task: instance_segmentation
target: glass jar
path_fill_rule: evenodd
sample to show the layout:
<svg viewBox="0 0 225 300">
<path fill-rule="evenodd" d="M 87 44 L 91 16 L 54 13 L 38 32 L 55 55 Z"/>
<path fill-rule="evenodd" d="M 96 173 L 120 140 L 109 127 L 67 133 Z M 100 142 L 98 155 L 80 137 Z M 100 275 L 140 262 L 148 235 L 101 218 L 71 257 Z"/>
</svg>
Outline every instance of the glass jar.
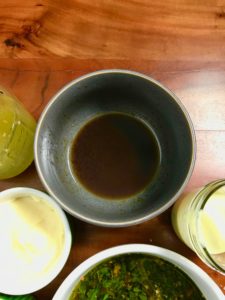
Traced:
<svg viewBox="0 0 225 300">
<path fill-rule="evenodd" d="M 16 97 L 7 92 L 5 89 L 0 86 L 0 179 L 6 179 L 17 175 L 24 171 L 31 163 L 34 157 L 33 150 L 34 132 L 35 134 L 36 123 L 34 119 L 25 109 L 22 104 L 18 101 Z"/>
<path fill-rule="evenodd" d="M 179 199 L 175 204 L 172 210 L 172 224 L 175 231 L 180 239 L 197 254 L 202 261 L 217 271 L 225 275 L 225 180 L 220 180 L 210 183 L 202 188 L 196 190 L 188 194 L 183 198 Z"/>
</svg>

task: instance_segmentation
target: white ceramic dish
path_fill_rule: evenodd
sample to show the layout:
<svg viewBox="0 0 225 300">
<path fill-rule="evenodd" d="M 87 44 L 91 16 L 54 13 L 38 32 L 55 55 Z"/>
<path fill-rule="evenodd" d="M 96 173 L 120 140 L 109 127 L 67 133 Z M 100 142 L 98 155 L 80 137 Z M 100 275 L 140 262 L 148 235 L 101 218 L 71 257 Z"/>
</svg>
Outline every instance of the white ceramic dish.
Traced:
<svg viewBox="0 0 225 300">
<path fill-rule="evenodd" d="M 78 282 L 81 276 L 100 262 L 105 259 L 117 255 L 127 253 L 145 253 L 158 256 L 168 261 L 181 268 L 196 284 L 202 292 L 204 296 L 207 300 L 221 300 L 225 298 L 222 292 L 213 280 L 201 269 L 196 265 L 184 257 L 172 251 L 159 247 L 150 245 L 140 244 L 128 244 L 107 249 L 91 257 L 78 266 L 65 280 L 59 288 L 53 298 L 53 300 L 68 300 L 71 293 L 73 289 Z"/>
<path fill-rule="evenodd" d="M 59 273 L 62 269 L 66 262 L 70 252 L 71 244 L 71 233 L 68 221 L 65 214 L 58 204 L 50 197 L 46 194 L 40 191 L 30 188 L 19 187 L 17 188 L 13 188 L 0 192 L 0 204 L 8 198 L 20 197 L 25 196 L 32 196 L 43 199 L 48 205 L 54 209 L 61 220 L 64 233 L 64 240 L 61 253 L 58 258 L 56 262 L 52 268 L 42 276 L 28 284 L 21 285 L 15 280 L 9 280 L 9 276 L 0 276 L 0 292 L 3 293 L 13 295 L 19 295 L 32 293 L 44 287 L 52 281 Z M 1 274 L 4 275 L 4 270 L 1 270 Z M 1 210 L 1 204 L 0 207 Z"/>
</svg>

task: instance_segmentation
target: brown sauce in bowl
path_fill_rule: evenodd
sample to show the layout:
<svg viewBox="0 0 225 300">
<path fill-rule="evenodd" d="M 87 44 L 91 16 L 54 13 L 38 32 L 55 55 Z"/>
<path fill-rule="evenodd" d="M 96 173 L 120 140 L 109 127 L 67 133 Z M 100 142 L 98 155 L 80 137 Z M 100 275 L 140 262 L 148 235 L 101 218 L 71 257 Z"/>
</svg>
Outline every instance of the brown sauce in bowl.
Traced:
<svg viewBox="0 0 225 300">
<path fill-rule="evenodd" d="M 160 162 L 160 152 L 158 142 L 152 130 L 139 119 L 127 114 L 119 113 L 109 113 L 94 118 L 87 122 L 76 135 L 71 148 L 70 159 L 73 172 L 75 176 L 79 181 L 88 191 L 105 198 L 112 199 L 126 198 L 141 192 L 144 188 L 152 182 L 158 170 Z"/>
</svg>

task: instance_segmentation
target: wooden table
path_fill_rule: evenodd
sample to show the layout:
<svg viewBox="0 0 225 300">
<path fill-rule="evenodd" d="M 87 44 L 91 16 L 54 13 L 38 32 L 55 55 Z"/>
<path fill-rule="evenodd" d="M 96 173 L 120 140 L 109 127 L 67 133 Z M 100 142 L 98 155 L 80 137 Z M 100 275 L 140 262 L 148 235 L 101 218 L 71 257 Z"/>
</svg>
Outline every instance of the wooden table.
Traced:
<svg viewBox="0 0 225 300">
<path fill-rule="evenodd" d="M 8 0 L 0 2 L 0 83 L 11 89 L 37 119 L 53 94 L 65 84 L 76 77 L 95 70 L 113 68 L 122 68 L 142 72 L 158 80 L 172 90 L 181 100 L 189 112 L 194 124 L 197 140 L 197 160 L 193 174 L 185 192 L 219 178 L 225 178 L 225 0 L 171 0 L 167 1 L 131 0 L 69 0 L 65 1 L 47 0 L 22 1 Z M 197 264 L 211 276 L 225 293 L 225 277 L 210 269 L 198 259 L 196 255 L 177 238 L 172 229 L 169 209 L 165 213 L 143 224 L 131 227 L 114 229 L 98 227 L 84 223 L 69 216 L 73 236 L 73 247 L 67 263 L 63 270 L 53 282 L 35 294 L 39 300 L 49 300 L 63 280 L 78 264 L 99 251 L 112 246 L 128 243 L 145 243 L 161 246 L 175 251 L 185 256 Z M 26 186 L 44 190 L 33 165 L 22 174 L 9 180 L 0 181 L 0 190 L 17 186 Z"/>
</svg>

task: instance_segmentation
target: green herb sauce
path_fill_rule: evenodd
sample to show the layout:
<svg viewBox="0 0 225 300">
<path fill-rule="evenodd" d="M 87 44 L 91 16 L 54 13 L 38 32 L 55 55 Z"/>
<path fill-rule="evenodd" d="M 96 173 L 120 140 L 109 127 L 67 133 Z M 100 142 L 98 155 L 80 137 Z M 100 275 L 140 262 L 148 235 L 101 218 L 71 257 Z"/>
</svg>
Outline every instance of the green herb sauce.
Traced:
<svg viewBox="0 0 225 300">
<path fill-rule="evenodd" d="M 84 275 L 75 287 L 69 300 L 129 300 L 180 300 L 178 299 L 187 300 L 198 300 L 205 299 L 201 292 L 192 280 L 179 268 L 167 261 L 147 254 L 125 254 L 108 259 L 99 264 Z"/>
</svg>

